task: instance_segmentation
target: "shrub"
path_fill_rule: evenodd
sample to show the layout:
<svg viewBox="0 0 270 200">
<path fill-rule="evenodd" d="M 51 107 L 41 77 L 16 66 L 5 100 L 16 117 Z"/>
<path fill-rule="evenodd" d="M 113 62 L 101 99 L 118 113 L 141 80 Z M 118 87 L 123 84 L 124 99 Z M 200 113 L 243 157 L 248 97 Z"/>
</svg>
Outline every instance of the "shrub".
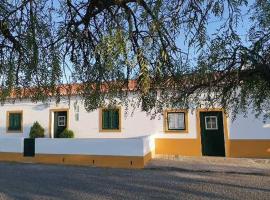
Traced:
<svg viewBox="0 0 270 200">
<path fill-rule="evenodd" d="M 74 138 L 74 132 L 72 130 L 66 129 L 64 131 L 60 133 L 59 138 Z"/>
<path fill-rule="evenodd" d="M 44 137 L 44 129 L 37 121 L 35 122 L 34 123 L 30 130 L 29 137 L 32 138 L 40 138 Z"/>
</svg>

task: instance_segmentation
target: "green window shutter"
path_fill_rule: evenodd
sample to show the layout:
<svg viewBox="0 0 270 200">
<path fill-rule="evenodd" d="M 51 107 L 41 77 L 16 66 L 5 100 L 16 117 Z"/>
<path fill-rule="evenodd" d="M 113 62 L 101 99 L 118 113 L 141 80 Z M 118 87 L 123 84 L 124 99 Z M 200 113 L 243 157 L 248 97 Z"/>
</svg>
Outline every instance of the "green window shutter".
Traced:
<svg viewBox="0 0 270 200">
<path fill-rule="evenodd" d="M 112 110 L 112 117 L 113 115 L 112 120 L 112 129 L 118 129 L 119 127 L 119 114 L 118 110 L 114 110 L 113 112 Z"/>
<path fill-rule="evenodd" d="M 9 116 L 9 128 L 7 129 L 17 131 L 21 130 L 21 114 L 19 113 L 10 113 Z"/>
<path fill-rule="evenodd" d="M 107 110 L 103 110 L 102 113 L 102 129 L 109 129 L 109 111 Z"/>
<path fill-rule="evenodd" d="M 12 130 L 14 125 L 13 124 L 13 118 L 12 114 L 9 114 L 9 119 L 8 130 Z"/>
<path fill-rule="evenodd" d="M 102 113 L 102 129 L 119 129 L 119 110 L 111 109 L 109 110 L 103 110 Z"/>
<path fill-rule="evenodd" d="M 108 116 L 107 115 L 107 120 L 108 124 L 107 129 L 111 129 L 111 114 L 110 110 L 107 110 Z"/>
<path fill-rule="evenodd" d="M 20 114 L 14 114 L 13 117 L 14 115 L 13 119 L 14 125 L 14 129 L 16 130 L 20 130 Z"/>
</svg>

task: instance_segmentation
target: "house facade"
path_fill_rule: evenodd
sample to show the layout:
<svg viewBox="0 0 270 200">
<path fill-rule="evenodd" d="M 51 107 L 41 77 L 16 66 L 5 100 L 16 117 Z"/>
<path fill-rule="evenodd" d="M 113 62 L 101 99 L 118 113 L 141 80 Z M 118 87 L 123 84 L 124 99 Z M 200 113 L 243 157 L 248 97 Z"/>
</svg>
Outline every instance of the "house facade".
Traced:
<svg viewBox="0 0 270 200">
<path fill-rule="evenodd" d="M 139 108 L 135 108 L 130 105 L 128 109 L 133 112 L 126 112 L 126 107 L 118 106 L 111 108 L 100 108 L 91 112 L 87 112 L 80 97 L 74 95 L 57 104 L 53 101 L 45 104 L 41 102 L 34 103 L 27 99 L 8 102 L 0 107 L 0 160 L 47 163 L 79 164 L 114 167 L 127 167 L 142 168 L 155 154 L 168 155 L 191 156 L 209 156 L 242 157 L 270 158 L 270 121 L 263 123 L 261 118 L 256 119 L 252 113 L 248 113 L 247 117 L 239 116 L 233 121 L 224 112 L 221 108 L 187 110 L 179 108 L 163 110 L 165 111 L 153 119 Z M 29 137 L 30 128 L 36 120 L 45 130 L 45 138 L 36 139 L 34 143 L 34 156 L 26 156 L 25 152 L 28 144 L 24 140 Z M 75 132 L 75 139 L 59 138 L 59 134 L 66 128 Z"/>
</svg>

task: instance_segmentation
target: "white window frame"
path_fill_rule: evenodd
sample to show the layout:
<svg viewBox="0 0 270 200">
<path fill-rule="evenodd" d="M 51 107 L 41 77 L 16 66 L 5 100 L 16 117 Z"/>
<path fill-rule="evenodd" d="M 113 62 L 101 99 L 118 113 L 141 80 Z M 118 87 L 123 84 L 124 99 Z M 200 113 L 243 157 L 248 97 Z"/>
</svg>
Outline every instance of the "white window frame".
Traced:
<svg viewBox="0 0 270 200">
<path fill-rule="evenodd" d="M 208 130 L 218 130 L 218 121 L 217 116 L 205 116 L 205 129 Z M 212 126 L 214 124 L 211 123 L 211 127 L 208 127 L 207 120 L 207 119 L 215 119 L 216 126 L 214 129 Z"/>
<path fill-rule="evenodd" d="M 58 126 L 62 127 L 66 126 L 66 116 L 58 116 L 58 123 L 57 121 L 58 125 Z"/>
<path fill-rule="evenodd" d="M 185 112 L 179 112 L 181 111 L 177 112 L 172 112 L 168 111 L 167 114 L 167 120 L 166 124 L 167 122 L 167 127 L 168 131 L 181 131 L 186 130 L 187 126 L 186 128 L 186 116 Z M 184 127 L 179 129 L 170 129 L 169 122 L 169 115 L 172 114 L 179 114 L 179 113 L 183 115 L 183 123 Z"/>
</svg>

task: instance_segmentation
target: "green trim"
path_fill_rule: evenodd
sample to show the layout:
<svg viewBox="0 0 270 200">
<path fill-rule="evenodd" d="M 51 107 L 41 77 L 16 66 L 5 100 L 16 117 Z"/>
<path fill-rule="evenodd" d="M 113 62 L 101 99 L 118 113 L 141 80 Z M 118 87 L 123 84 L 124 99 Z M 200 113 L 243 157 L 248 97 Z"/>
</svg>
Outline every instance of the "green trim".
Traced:
<svg viewBox="0 0 270 200">
<path fill-rule="evenodd" d="M 9 117 L 8 115 L 9 118 L 8 131 L 20 131 L 22 128 L 22 113 L 9 113 Z"/>
<path fill-rule="evenodd" d="M 119 128 L 119 109 L 103 109 L 102 112 L 102 129 L 106 130 L 110 129 L 108 130 L 118 130 Z"/>
</svg>

